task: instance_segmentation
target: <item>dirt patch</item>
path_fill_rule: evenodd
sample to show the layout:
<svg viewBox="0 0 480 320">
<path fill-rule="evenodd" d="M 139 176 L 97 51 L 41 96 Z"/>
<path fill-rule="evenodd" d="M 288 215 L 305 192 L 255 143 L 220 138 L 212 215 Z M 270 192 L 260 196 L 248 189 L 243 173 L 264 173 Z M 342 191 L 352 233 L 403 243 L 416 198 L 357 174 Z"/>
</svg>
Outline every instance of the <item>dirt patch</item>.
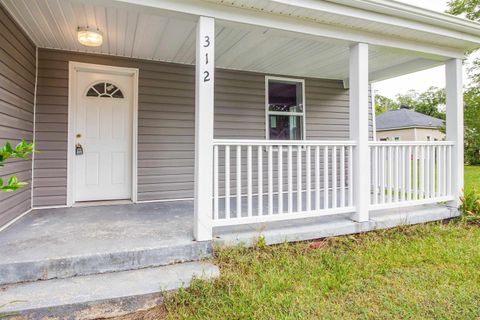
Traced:
<svg viewBox="0 0 480 320">
<path fill-rule="evenodd" d="M 134 313 L 119 317 L 112 318 L 108 318 L 108 320 L 159 320 L 166 319 L 166 313 L 165 306 L 162 305 L 145 311 L 142 311 Z"/>
</svg>

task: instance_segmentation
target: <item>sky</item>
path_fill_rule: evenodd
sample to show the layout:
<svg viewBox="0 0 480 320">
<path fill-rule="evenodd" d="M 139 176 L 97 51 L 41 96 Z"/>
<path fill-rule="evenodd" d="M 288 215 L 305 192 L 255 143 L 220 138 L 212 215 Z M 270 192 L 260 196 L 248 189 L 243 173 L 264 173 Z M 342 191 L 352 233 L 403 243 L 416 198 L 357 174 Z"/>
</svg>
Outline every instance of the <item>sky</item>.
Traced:
<svg viewBox="0 0 480 320">
<path fill-rule="evenodd" d="M 373 88 L 378 94 L 386 96 L 393 99 L 398 94 L 403 94 L 412 89 L 419 91 L 426 91 L 429 87 L 434 86 L 441 88 L 445 88 L 445 75 L 444 66 L 434 68 L 379 82 L 373 84 Z M 437 11 L 444 12 L 446 9 L 448 0 L 397 0 L 397 1 L 418 6 Z M 480 53 L 479 52 L 472 54 L 472 57 L 480 57 Z M 464 83 L 467 83 L 466 72 L 464 72 Z M 468 67 L 468 60 L 466 64 Z"/>
</svg>

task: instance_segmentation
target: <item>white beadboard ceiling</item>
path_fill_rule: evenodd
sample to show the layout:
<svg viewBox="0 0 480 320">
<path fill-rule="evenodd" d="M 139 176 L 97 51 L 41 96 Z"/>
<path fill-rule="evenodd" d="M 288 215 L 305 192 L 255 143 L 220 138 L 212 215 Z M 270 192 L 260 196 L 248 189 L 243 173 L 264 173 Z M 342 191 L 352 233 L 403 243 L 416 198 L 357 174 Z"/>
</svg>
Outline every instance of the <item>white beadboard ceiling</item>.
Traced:
<svg viewBox="0 0 480 320">
<path fill-rule="evenodd" d="M 38 47 L 122 56 L 126 57 L 189 64 L 195 64 L 195 35 L 196 17 L 136 6 L 127 6 L 110 2 L 108 6 L 97 5 L 94 1 L 83 2 L 79 0 L 0 0 L 1 2 L 24 29 Z M 217 20 L 216 27 L 216 66 L 222 68 L 251 71 L 274 74 L 344 80 L 348 78 L 349 47 L 351 43 L 302 36 L 292 33 Z M 370 53 L 370 72 L 372 81 L 384 79 L 435 66 L 443 62 L 425 59 L 411 52 L 371 46 Z M 76 31 L 79 26 L 88 26 L 100 29 L 104 35 L 104 44 L 99 48 L 84 47 L 77 42 Z"/>
</svg>

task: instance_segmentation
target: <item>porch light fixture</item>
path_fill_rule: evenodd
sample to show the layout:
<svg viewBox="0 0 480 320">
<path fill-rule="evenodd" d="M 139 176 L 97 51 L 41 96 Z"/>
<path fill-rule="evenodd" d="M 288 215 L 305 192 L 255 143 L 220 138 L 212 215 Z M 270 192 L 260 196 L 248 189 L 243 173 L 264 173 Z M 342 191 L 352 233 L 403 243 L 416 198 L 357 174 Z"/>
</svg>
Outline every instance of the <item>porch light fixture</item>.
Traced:
<svg viewBox="0 0 480 320">
<path fill-rule="evenodd" d="M 97 29 L 93 29 L 88 27 L 78 27 L 77 36 L 79 43 L 85 46 L 93 47 L 97 47 L 102 45 L 103 41 L 103 35 L 101 31 Z"/>
</svg>

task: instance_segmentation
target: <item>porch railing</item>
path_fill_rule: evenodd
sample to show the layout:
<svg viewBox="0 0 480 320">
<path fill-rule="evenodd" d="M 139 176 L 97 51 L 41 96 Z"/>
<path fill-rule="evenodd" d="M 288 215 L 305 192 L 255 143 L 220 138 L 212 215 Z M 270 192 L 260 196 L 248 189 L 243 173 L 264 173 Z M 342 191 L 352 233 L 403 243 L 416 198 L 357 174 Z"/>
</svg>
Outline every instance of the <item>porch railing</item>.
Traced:
<svg viewBox="0 0 480 320">
<path fill-rule="evenodd" d="M 439 142 L 370 142 L 371 166 L 371 209 L 377 209 L 449 201 L 453 199 L 451 182 L 452 170 L 452 152 L 453 142 L 443 141 Z"/>
<path fill-rule="evenodd" d="M 254 140 L 214 140 L 213 226 L 221 226 L 312 217 L 324 215 L 354 212 L 352 185 L 352 165 L 354 142 L 348 141 L 276 141 Z"/>
</svg>

